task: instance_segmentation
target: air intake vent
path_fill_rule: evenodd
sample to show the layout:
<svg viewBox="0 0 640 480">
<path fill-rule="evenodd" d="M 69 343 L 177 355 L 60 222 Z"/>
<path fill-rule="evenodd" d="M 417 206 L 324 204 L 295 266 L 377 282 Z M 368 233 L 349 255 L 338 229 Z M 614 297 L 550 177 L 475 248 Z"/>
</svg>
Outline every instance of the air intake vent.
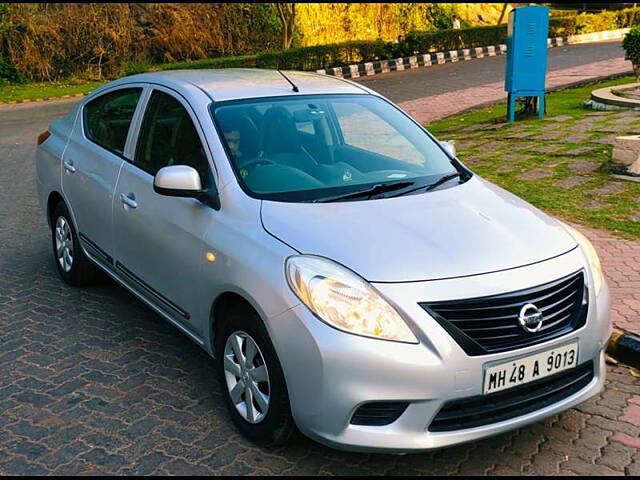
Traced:
<svg viewBox="0 0 640 480">
<path fill-rule="evenodd" d="M 527 414 L 554 404 L 580 391 L 590 383 L 594 376 L 593 363 L 588 362 L 570 370 L 540 380 L 489 395 L 482 395 L 455 400 L 446 403 L 436 416 L 430 425 L 428 430 L 434 432 L 441 432 L 472 428 L 496 423 Z"/>
<path fill-rule="evenodd" d="M 351 424 L 357 425 L 380 426 L 391 424 L 399 418 L 409 405 L 409 402 L 370 402 L 359 407 L 354 414 L 351 420 Z"/>
</svg>

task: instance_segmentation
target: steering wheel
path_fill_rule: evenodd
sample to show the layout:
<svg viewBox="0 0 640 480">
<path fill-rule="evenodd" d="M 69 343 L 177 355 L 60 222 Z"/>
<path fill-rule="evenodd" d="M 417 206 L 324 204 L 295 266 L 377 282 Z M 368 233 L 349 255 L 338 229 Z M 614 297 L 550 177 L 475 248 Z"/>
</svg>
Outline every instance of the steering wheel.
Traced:
<svg viewBox="0 0 640 480">
<path fill-rule="evenodd" d="M 275 165 L 275 162 L 272 161 L 267 159 L 258 157 L 254 157 L 245 161 L 238 162 L 238 169 L 253 167 L 261 164 L 268 165 Z"/>
</svg>

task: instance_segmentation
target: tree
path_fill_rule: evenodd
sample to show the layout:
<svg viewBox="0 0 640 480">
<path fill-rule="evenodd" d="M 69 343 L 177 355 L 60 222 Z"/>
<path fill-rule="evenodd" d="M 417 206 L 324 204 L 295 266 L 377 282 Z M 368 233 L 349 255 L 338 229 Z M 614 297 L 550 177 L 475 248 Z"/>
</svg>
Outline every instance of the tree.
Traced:
<svg viewBox="0 0 640 480">
<path fill-rule="evenodd" d="M 282 48 L 285 50 L 290 49 L 295 29 L 295 3 L 272 3 L 273 6 L 277 13 L 282 25 L 281 37 L 282 39 Z"/>
<path fill-rule="evenodd" d="M 501 24 L 503 20 L 507 9 L 509 5 L 508 3 L 505 3 L 503 6 L 500 16 L 497 23 L 499 25 Z"/>
</svg>

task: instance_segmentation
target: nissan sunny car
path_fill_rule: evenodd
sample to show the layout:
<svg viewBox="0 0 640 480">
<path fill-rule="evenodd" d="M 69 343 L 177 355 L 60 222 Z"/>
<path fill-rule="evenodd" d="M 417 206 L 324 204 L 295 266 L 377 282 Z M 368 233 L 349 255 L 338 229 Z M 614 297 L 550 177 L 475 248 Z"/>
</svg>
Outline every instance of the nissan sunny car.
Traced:
<svg viewBox="0 0 640 480">
<path fill-rule="evenodd" d="M 264 446 L 285 443 L 295 429 L 320 442 L 341 449 L 400 453 L 445 447 L 511 430 L 568 409 L 599 392 L 605 380 L 604 349 L 610 333 L 609 294 L 595 249 L 583 235 L 474 173 L 457 158 L 451 146 L 440 142 L 386 98 L 356 83 L 318 74 L 250 69 L 167 71 L 131 76 L 106 84 L 79 102 L 67 116 L 55 120 L 39 138 L 36 162 L 39 198 L 52 232 L 52 251 L 60 278 L 75 287 L 91 283 L 101 269 L 215 358 L 220 382 L 234 423 L 246 437 Z"/>
</svg>

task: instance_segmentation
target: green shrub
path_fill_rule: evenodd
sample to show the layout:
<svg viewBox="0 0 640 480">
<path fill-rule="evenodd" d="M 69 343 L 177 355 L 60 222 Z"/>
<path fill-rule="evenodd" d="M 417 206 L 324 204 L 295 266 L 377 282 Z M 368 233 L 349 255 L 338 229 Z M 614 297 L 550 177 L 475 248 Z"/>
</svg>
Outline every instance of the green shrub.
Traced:
<svg viewBox="0 0 640 480">
<path fill-rule="evenodd" d="M 604 11 L 596 14 L 586 13 L 577 14 L 576 21 L 576 32 L 579 34 L 591 33 L 600 31 L 613 30 L 618 29 L 617 17 L 616 12 L 610 11 Z"/>
<path fill-rule="evenodd" d="M 558 17 L 550 18 L 549 25 L 549 37 L 560 37 L 574 35 L 576 32 L 576 16 L 567 16 L 565 17 Z"/>
<path fill-rule="evenodd" d="M 628 32 L 623 40 L 622 46 L 625 52 L 625 59 L 630 60 L 634 66 L 634 70 L 640 82 L 640 27 L 635 27 Z"/>
<path fill-rule="evenodd" d="M 4 58 L 0 56 L 0 84 L 7 83 L 26 83 L 27 79 L 16 67 L 6 62 Z"/>
<path fill-rule="evenodd" d="M 629 8 L 616 11 L 604 11 L 597 13 L 582 13 L 576 16 L 576 33 L 580 34 L 584 33 L 588 33 L 632 27 L 640 23 L 640 8 Z"/>
</svg>

